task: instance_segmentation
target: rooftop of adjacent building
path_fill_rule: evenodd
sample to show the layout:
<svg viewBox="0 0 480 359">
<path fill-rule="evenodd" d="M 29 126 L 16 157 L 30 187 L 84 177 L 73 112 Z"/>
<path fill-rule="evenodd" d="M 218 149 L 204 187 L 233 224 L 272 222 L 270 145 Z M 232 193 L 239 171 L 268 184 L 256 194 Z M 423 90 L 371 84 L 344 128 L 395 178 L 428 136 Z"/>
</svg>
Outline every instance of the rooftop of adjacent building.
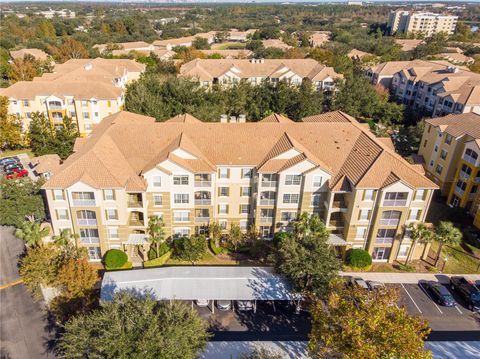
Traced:
<svg viewBox="0 0 480 359">
<path fill-rule="evenodd" d="M 425 120 L 426 123 L 436 127 L 439 127 L 441 131 L 447 133 L 456 138 L 466 135 L 470 136 L 477 140 L 480 140 L 480 114 L 470 113 L 465 113 L 463 114 L 451 114 L 444 117 L 434 118 Z"/>
</svg>

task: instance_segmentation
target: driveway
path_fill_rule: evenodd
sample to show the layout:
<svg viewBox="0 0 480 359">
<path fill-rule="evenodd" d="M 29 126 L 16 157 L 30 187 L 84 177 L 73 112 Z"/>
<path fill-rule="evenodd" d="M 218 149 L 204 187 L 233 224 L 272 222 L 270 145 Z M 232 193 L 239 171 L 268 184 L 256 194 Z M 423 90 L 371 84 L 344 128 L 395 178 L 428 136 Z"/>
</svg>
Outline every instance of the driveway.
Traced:
<svg viewBox="0 0 480 359">
<path fill-rule="evenodd" d="M 16 359 L 43 358 L 51 358 L 55 357 L 47 349 L 54 335 L 49 332 L 45 312 L 40 303 L 34 301 L 22 283 L 0 289 L 0 357 Z M 0 226 L 0 286 L 17 281 L 19 277 L 17 266 L 18 257 L 23 251 L 23 242 L 13 235 L 13 227 Z"/>
</svg>

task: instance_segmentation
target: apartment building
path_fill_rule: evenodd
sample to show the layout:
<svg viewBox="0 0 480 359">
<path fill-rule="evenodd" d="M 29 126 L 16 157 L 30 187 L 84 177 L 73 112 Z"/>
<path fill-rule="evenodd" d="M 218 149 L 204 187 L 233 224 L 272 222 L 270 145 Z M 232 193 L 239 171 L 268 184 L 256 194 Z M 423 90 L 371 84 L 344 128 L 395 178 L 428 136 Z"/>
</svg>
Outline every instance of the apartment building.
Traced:
<svg viewBox="0 0 480 359">
<path fill-rule="evenodd" d="M 480 182 L 480 115 L 471 113 L 451 115 L 427 120 L 425 126 L 419 153 L 425 160 L 424 166 L 427 176 L 440 186 L 442 195 L 447 198 L 447 203 L 454 207 L 466 208 L 474 218 L 474 224 L 480 229 L 480 197 L 478 189 Z"/>
<path fill-rule="evenodd" d="M 209 223 L 218 222 L 226 234 L 234 223 L 244 232 L 253 224 L 264 238 L 271 238 L 276 231 L 289 230 L 289 223 L 303 212 L 318 213 L 332 232 L 331 242 L 344 248 L 366 248 L 376 261 L 390 261 L 408 256 L 412 243 L 405 228 L 411 222 L 424 221 L 436 185 L 370 132 L 368 128 L 342 112 L 333 112 L 305 118 L 302 122 L 296 122 L 275 113 L 258 122 L 225 122 L 205 123 L 189 115 L 179 115 L 163 123 L 157 122 L 153 118 L 122 111 L 105 119 L 95 129 L 90 137 L 81 139 L 75 146 L 75 152 L 43 186 L 55 234 L 66 228 L 80 235 L 79 245 L 87 247 L 91 260 L 98 260 L 110 248 L 123 249 L 135 262 L 149 247 L 146 232 L 149 216 L 157 215 L 164 219 L 166 235 L 173 238 L 198 233 L 207 233 Z M 424 250 L 419 246 L 413 249 L 413 258 L 419 258 Z"/>
<path fill-rule="evenodd" d="M 396 61 L 383 63 L 369 68 L 365 73 L 374 85 L 380 85 L 389 89 L 396 99 L 404 104 L 433 117 L 442 116 L 451 113 L 466 113 L 471 112 L 480 113 L 480 75 L 451 65 L 449 66 L 438 62 L 419 60 L 411 61 Z"/>
<path fill-rule="evenodd" d="M 96 58 L 98 59 L 73 59 L 55 66 L 53 73 L 47 73 L 30 81 L 20 81 L 7 88 L 0 89 L 0 96 L 6 96 L 9 100 L 8 112 L 17 116 L 23 120 L 24 128 L 28 128 L 33 113 L 37 112 L 44 113 L 55 126 L 62 126 L 63 116 L 69 116 L 77 123 L 80 134 L 86 137 L 92 130 L 94 125 L 98 124 L 104 118 L 123 109 L 125 88 L 127 83 L 137 79 L 145 69 L 145 65 L 132 60 Z"/>
<path fill-rule="evenodd" d="M 229 84 L 236 83 L 242 80 L 247 81 L 253 84 L 259 84 L 264 80 L 268 80 L 274 82 L 285 80 L 293 84 L 301 84 L 302 80 L 306 78 L 310 79 L 317 90 L 332 90 L 335 84 L 334 80 L 343 78 L 342 74 L 337 74 L 332 67 L 327 67 L 312 59 L 239 59 L 235 60 L 231 59 L 195 59 L 181 66 L 179 76 L 187 78 L 191 78 L 199 81 L 202 86 L 210 86 L 213 84 Z"/>
<path fill-rule="evenodd" d="M 456 27 L 458 16 L 447 15 L 424 12 L 414 12 L 400 10 L 396 11 L 392 11 L 389 15 L 388 26 L 391 35 L 398 33 L 421 33 L 428 37 L 438 33 L 445 33 L 449 35 L 453 34 Z"/>
</svg>

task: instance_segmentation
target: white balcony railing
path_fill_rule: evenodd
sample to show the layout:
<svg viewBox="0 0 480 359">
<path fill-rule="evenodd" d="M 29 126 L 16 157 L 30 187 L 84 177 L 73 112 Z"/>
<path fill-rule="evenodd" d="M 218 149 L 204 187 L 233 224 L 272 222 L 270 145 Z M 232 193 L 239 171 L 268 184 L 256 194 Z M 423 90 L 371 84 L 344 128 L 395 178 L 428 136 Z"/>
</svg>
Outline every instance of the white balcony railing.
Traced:
<svg viewBox="0 0 480 359">
<path fill-rule="evenodd" d="M 73 199 L 72 204 L 73 202 L 73 206 L 84 206 L 82 207 L 95 206 L 96 204 L 96 203 L 95 199 Z"/>
<path fill-rule="evenodd" d="M 392 244 L 394 240 L 394 238 L 392 237 L 377 237 L 375 243 L 378 244 Z"/>
<path fill-rule="evenodd" d="M 195 217 L 195 222 L 198 223 L 208 223 L 210 219 L 210 217 Z"/>
<path fill-rule="evenodd" d="M 195 205 L 210 205 L 211 203 L 211 199 L 195 199 Z"/>
<path fill-rule="evenodd" d="M 260 199 L 260 205 L 274 205 L 275 203 L 275 199 Z"/>
<path fill-rule="evenodd" d="M 465 154 L 464 153 L 463 158 L 464 160 L 473 165 L 477 164 L 476 163 L 476 159 L 469 155 Z"/>
<path fill-rule="evenodd" d="M 407 202 L 407 199 L 387 200 L 388 199 L 384 200 L 384 206 L 397 207 L 402 206 L 406 206 Z"/>
<path fill-rule="evenodd" d="M 80 237 L 80 242 L 83 244 L 96 244 L 100 243 L 100 241 L 98 237 Z"/>
<path fill-rule="evenodd" d="M 392 219 L 380 219 L 380 224 L 383 225 L 394 226 L 398 225 L 400 220 L 395 218 L 390 218 Z"/>
<path fill-rule="evenodd" d="M 211 187 L 211 181 L 195 181 L 194 186 L 197 187 Z"/>
<path fill-rule="evenodd" d="M 273 222 L 273 217 L 271 217 L 261 216 L 260 219 L 260 223 L 269 223 L 269 224 Z"/>
<path fill-rule="evenodd" d="M 462 196 L 463 196 L 464 192 L 465 191 L 461 188 L 457 186 L 455 188 L 455 192 Z"/>
<path fill-rule="evenodd" d="M 97 220 L 95 219 L 78 219 L 78 224 L 82 226 L 96 226 L 97 224 Z"/>
<path fill-rule="evenodd" d="M 260 184 L 261 182 L 261 187 L 276 187 L 277 185 L 277 181 L 261 181 Z"/>
</svg>

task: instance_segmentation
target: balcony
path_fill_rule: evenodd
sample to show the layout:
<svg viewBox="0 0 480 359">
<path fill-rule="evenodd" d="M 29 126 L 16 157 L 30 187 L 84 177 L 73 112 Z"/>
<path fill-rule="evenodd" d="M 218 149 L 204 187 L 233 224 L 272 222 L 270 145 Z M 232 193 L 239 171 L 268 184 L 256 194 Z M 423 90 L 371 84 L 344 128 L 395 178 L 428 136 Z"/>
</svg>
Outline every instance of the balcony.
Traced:
<svg viewBox="0 0 480 359">
<path fill-rule="evenodd" d="M 143 207 L 143 203 L 142 202 L 134 201 L 129 201 L 128 204 L 128 208 L 141 208 Z"/>
<path fill-rule="evenodd" d="M 266 223 L 271 224 L 273 221 L 273 217 L 261 216 L 260 219 L 260 223 Z"/>
<path fill-rule="evenodd" d="M 343 216 L 340 212 L 338 212 L 332 214 L 329 222 L 329 226 L 331 227 L 338 228 L 342 228 L 345 226 L 345 222 Z"/>
<path fill-rule="evenodd" d="M 475 177 L 473 181 L 476 183 L 480 183 L 480 177 Z"/>
<path fill-rule="evenodd" d="M 459 176 L 465 179 L 468 179 L 470 176 L 470 174 L 464 171 L 460 171 Z"/>
<path fill-rule="evenodd" d="M 195 181 L 194 184 L 195 187 L 211 187 L 212 183 L 211 181 Z"/>
<path fill-rule="evenodd" d="M 332 209 L 347 209 L 348 205 L 346 200 L 345 198 L 345 194 L 335 193 L 334 196 L 332 204 Z"/>
<path fill-rule="evenodd" d="M 195 205 L 210 205 L 211 203 L 211 199 L 195 199 Z"/>
<path fill-rule="evenodd" d="M 392 237 L 377 237 L 375 241 L 376 244 L 392 244 L 394 240 L 394 238 Z"/>
<path fill-rule="evenodd" d="M 380 220 L 380 224 L 382 225 L 393 226 L 398 226 L 400 219 L 398 218 L 381 218 Z"/>
<path fill-rule="evenodd" d="M 260 199 L 260 205 L 274 205 L 275 203 L 275 199 Z"/>
<path fill-rule="evenodd" d="M 87 207 L 96 206 L 96 202 L 95 199 L 73 199 L 72 202 L 73 206 L 83 207 Z"/>
<path fill-rule="evenodd" d="M 461 196 L 463 196 L 464 192 L 465 191 L 461 188 L 457 186 L 455 188 L 455 192 L 459 194 Z"/>
<path fill-rule="evenodd" d="M 209 223 L 210 219 L 210 217 L 200 216 L 196 217 L 195 218 L 195 223 L 204 224 Z"/>
<path fill-rule="evenodd" d="M 276 187 L 277 185 L 277 181 L 263 181 L 263 180 L 259 183 L 261 183 L 261 187 L 267 188 Z"/>
<path fill-rule="evenodd" d="M 464 160 L 469 163 L 473 165 L 476 165 L 476 161 L 477 159 L 469 155 L 465 154 L 464 153 L 463 158 Z"/>
<path fill-rule="evenodd" d="M 80 242 L 83 244 L 99 244 L 100 242 L 99 238 L 97 237 L 80 237 Z"/>
<path fill-rule="evenodd" d="M 97 226 L 97 220 L 95 219 L 88 219 L 78 218 L 77 220 L 79 225 L 82 226 Z"/>
<path fill-rule="evenodd" d="M 130 221 L 129 219 L 128 225 L 131 226 L 138 227 L 142 227 L 144 226 L 144 222 L 139 220 L 135 220 L 131 219 Z"/>
<path fill-rule="evenodd" d="M 406 206 L 408 200 L 404 199 L 389 200 L 385 199 L 383 204 L 385 205 L 383 206 L 395 207 L 399 207 Z"/>
<path fill-rule="evenodd" d="M 49 110 L 63 110 L 63 106 L 61 105 L 57 105 L 49 104 L 48 107 Z"/>
<path fill-rule="evenodd" d="M 129 218 L 128 225 L 130 226 L 141 227 L 139 226 L 144 227 L 145 225 L 144 220 L 144 216 L 142 212 L 132 211 Z"/>
</svg>

